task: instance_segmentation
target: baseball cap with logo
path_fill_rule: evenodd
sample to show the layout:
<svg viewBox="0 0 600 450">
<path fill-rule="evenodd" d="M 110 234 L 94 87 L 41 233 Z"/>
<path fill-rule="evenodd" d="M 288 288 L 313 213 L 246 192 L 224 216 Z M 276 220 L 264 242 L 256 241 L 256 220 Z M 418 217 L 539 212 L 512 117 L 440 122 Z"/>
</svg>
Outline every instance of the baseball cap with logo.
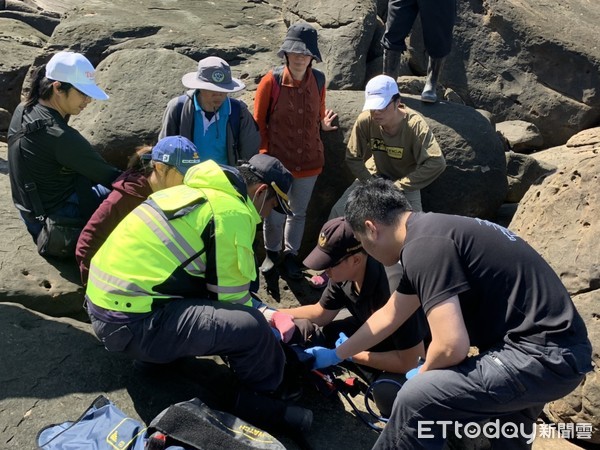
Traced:
<svg viewBox="0 0 600 450">
<path fill-rule="evenodd" d="M 188 139 L 182 136 L 167 136 L 159 141 L 152 149 L 151 154 L 144 157 L 167 165 L 174 166 L 184 176 L 189 168 L 201 162 L 196 146 Z"/>
<path fill-rule="evenodd" d="M 95 84 L 95 69 L 87 58 L 81 54 L 67 51 L 62 51 L 57 53 L 50 59 L 46 65 L 45 77 L 51 80 L 69 83 L 82 93 L 92 98 L 99 100 L 106 100 L 110 97 L 101 89 Z"/>
<path fill-rule="evenodd" d="M 390 102 L 393 96 L 399 93 L 398 85 L 392 77 L 385 75 L 378 75 L 370 80 L 365 87 L 365 101 L 363 111 L 368 110 L 380 110 L 385 108 Z"/>
<path fill-rule="evenodd" d="M 322 228 L 318 238 L 318 244 L 302 263 L 311 270 L 324 270 L 334 266 L 347 256 L 357 253 L 362 250 L 362 245 L 355 237 L 350 225 L 346 222 L 344 217 L 337 217 L 325 223 Z"/>
<path fill-rule="evenodd" d="M 182 82 L 185 87 L 192 89 L 202 89 L 219 92 L 236 92 L 245 88 L 245 84 L 240 80 L 232 77 L 229 64 L 224 60 L 218 57 L 210 56 L 199 61 L 197 71 L 185 74 L 182 78 Z"/>
<path fill-rule="evenodd" d="M 278 206 L 273 209 L 281 214 L 292 215 L 287 194 L 293 182 L 293 176 L 283 165 L 278 159 L 269 155 L 260 153 L 251 157 L 249 161 L 246 163 L 250 170 L 263 181 L 274 189 L 277 196 Z"/>
</svg>

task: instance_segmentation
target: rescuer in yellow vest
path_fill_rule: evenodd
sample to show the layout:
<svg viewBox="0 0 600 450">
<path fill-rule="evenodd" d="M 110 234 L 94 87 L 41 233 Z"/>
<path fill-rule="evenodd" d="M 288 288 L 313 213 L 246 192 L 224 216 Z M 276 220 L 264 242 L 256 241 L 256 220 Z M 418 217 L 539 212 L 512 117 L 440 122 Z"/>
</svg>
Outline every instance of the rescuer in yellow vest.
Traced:
<svg viewBox="0 0 600 450">
<path fill-rule="evenodd" d="M 257 224 L 274 209 L 289 214 L 287 193 L 294 178 L 278 159 L 259 153 L 237 168 L 222 166 L 210 160 L 189 168 L 181 185 L 156 192 L 121 221 L 91 261 L 86 295 L 87 307 L 94 332 L 109 351 L 121 352 L 138 361 L 163 364 L 188 356 L 218 355 L 225 357 L 242 384 L 242 395 L 234 399 L 233 409 L 241 417 L 259 426 L 282 425 L 306 430 L 312 421 L 312 412 L 296 406 L 288 406 L 281 401 L 285 357 L 281 346 L 262 313 L 251 307 L 250 282 L 257 277 L 253 246 Z M 256 414 L 257 400 L 263 407 L 263 417 L 271 416 L 266 424 Z"/>
</svg>

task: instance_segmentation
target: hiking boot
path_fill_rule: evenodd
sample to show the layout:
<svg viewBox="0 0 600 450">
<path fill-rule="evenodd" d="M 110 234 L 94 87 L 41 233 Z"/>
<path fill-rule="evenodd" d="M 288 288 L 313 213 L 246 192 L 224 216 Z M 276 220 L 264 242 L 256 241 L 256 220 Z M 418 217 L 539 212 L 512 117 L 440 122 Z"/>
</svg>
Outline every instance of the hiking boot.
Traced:
<svg viewBox="0 0 600 450">
<path fill-rule="evenodd" d="M 280 258 L 280 252 L 278 251 L 266 250 L 265 258 L 262 263 L 259 269 L 263 274 L 267 273 L 276 268 Z"/>
<path fill-rule="evenodd" d="M 429 57 L 428 63 L 427 76 L 425 86 L 421 95 L 421 102 L 433 103 L 437 102 L 437 86 L 440 75 L 444 62 L 446 58 L 433 58 Z"/>
<path fill-rule="evenodd" d="M 283 260 L 281 264 L 282 270 L 286 273 L 288 277 L 295 280 L 301 280 L 304 276 L 302 268 L 296 260 L 296 256 L 289 252 L 284 255 Z"/>
</svg>

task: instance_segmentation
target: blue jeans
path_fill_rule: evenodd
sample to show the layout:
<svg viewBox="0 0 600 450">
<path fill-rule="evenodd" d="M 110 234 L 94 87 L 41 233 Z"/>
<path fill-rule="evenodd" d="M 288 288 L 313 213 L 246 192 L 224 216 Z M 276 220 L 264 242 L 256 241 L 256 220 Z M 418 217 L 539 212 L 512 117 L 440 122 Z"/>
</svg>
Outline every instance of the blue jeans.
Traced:
<svg viewBox="0 0 600 450">
<path fill-rule="evenodd" d="M 53 213 L 59 216 L 72 218 L 81 217 L 79 198 L 76 192 L 73 192 L 67 199 L 64 205 Z M 43 227 L 43 222 L 36 220 L 30 220 L 21 210 L 20 212 L 21 217 L 34 241 L 37 242 L 37 239 Z M 92 200 L 98 203 L 95 205 L 89 205 L 88 209 L 96 209 L 100 204 L 109 194 L 111 190 L 101 185 L 92 186 Z M 82 217 L 86 222 L 90 217 Z"/>
<path fill-rule="evenodd" d="M 272 251 L 281 251 L 283 240 L 284 251 L 297 255 L 299 251 L 303 236 L 307 210 L 317 178 L 316 174 L 315 176 L 302 178 L 295 178 L 288 194 L 290 205 L 293 215 L 289 216 L 273 211 L 264 221 L 263 228 L 265 248 Z"/>
</svg>

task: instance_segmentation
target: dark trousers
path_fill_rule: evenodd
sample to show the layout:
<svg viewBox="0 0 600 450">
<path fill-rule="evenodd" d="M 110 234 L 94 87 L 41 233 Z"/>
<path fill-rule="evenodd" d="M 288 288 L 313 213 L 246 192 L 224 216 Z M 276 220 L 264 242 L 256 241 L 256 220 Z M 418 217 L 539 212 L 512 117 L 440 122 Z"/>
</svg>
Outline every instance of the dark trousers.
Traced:
<svg viewBox="0 0 600 450">
<path fill-rule="evenodd" d="M 575 389 L 584 377 L 577 361 L 588 361 L 591 350 L 589 343 L 570 349 L 554 347 L 506 343 L 477 356 L 468 358 L 459 365 L 445 369 L 428 371 L 417 375 L 406 382 L 398 393 L 390 419 L 373 449 L 442 449 L 447 435 L 451 435 L 457 425 L 471 424 L 487 420 L 498 421 L 499 427 L 511 423 L 525 431 L 508 438 L 511 433 L 499 433 L 498 438 L 490 440 L 494 448 L 505 449 L 530 448 L 534 424 L 545 403 L 562 397 Z M 446 425 L 439 421 L 447 421 Z"/>
<path fill-rule="evenodd" d="M 447 56 L 450 52 L 452 44 L 452 36 L 456 15 L 456 0 L 388 0 L 388 13 L 385 31 L 382 40 L 382 44 L 385 49 L 402 52 L 407 49 L 405 41 L 411 31 L 418 14 L 420 14 L 425 47 L 430 57 L 435 58 L 441 58 Z"/>
<path fill-rule="evenodd" d="M 226 359 L 240 381 L 253 390 L 265 393 L 275 391 L 282 381 L 285 359 L 282 348 L 263 315 L 257 310 L 245 306 L 202 299 L 175 299 L 145 318 L 125 324 L 102 322 L 90 314 L 91 323 L 95 333 L 109 351 L 123 352 L 133 359 L 155 363 L 167 363 L 183 357 L 218 355 Z"/>
</svg>

